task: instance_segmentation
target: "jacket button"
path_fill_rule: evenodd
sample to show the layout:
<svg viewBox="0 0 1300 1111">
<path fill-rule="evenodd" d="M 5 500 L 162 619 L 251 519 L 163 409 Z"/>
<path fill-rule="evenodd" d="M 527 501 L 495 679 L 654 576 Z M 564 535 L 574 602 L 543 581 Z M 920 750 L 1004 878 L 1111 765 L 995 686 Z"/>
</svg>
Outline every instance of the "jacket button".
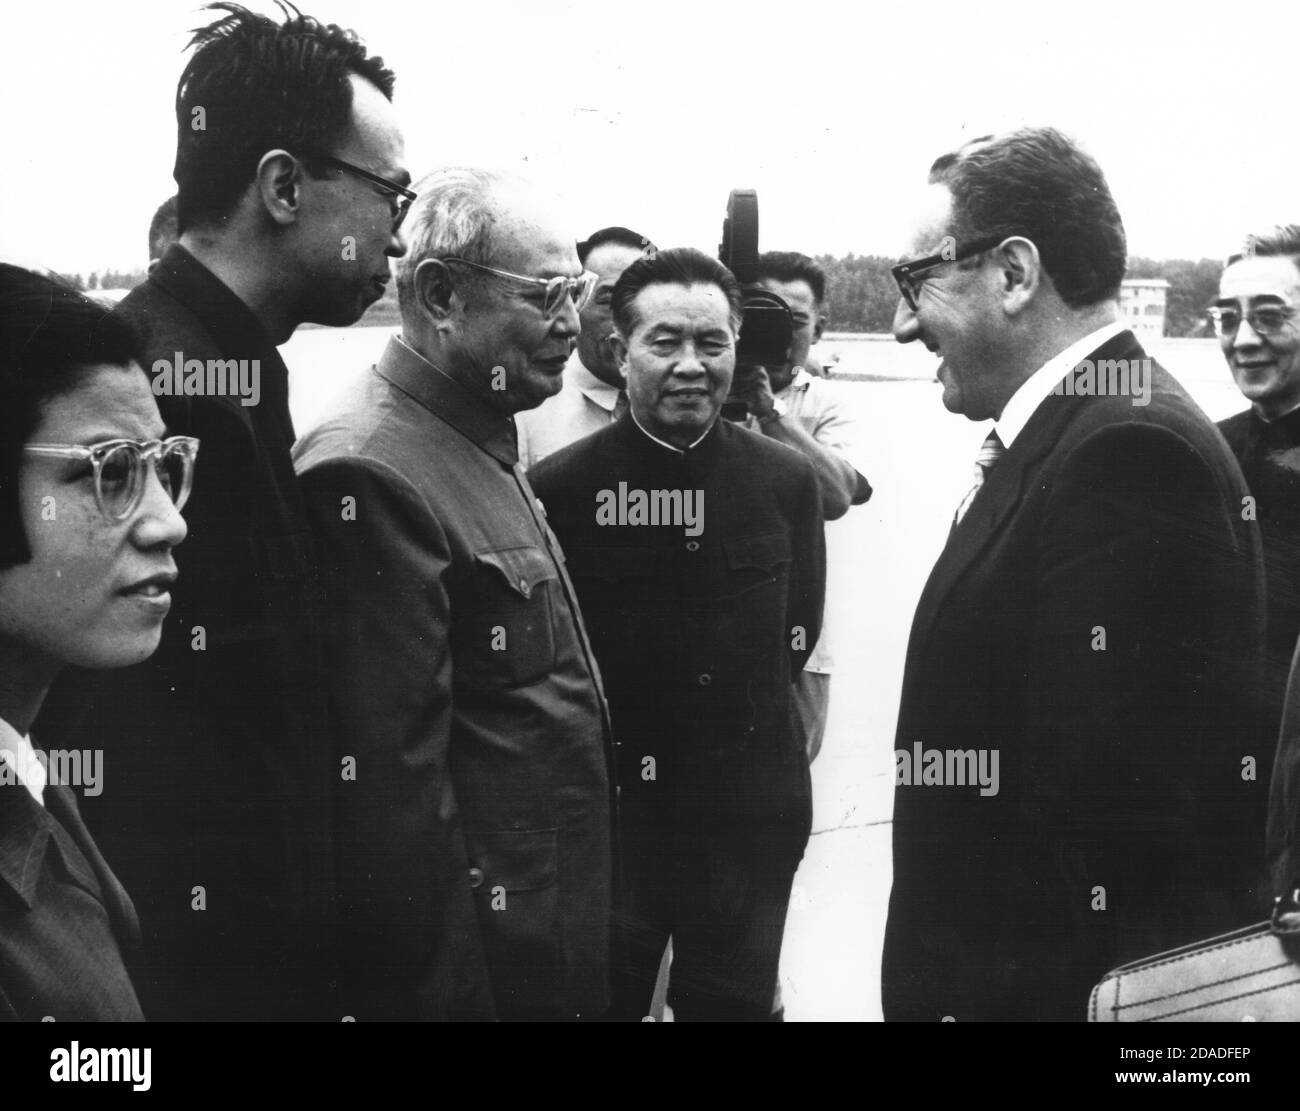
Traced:
<svg viewBox="0 0 1300 1111">
<path fill-rule="evenodd" d="M 468 872 L 470 887 L 475 889 L 483 885 L 485 875 L 482 869 L 475 867 L 471 867 Z"/>
<path fill-rule="evenodd" d="M 699 541 L 693 540 L 689 540 L 685 546 L 687 551 L 693 553 L 698 551 L 700 547 Z"/>
<path fill-rule="evenodd" d="M 527 580 L 522 577 L 519 582 L 519 589 L 525 598 L 529 597 L 531 593 L 531 588 Z"/>
<path fill-rule="evenodd" d="M 698 676 L 698 681 L 699 685 L 707 687 L 712 683 L 712 676 L 708 673 L 703 673 Z"/>
</svg>

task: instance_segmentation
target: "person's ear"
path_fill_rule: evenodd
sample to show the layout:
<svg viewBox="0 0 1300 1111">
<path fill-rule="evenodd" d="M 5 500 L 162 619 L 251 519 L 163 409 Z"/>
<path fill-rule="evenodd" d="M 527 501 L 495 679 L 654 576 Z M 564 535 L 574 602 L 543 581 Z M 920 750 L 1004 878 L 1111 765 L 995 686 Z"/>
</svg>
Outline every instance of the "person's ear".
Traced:
<svg viewBox="0 0 1300 1111">
<path fill-rule="evenodd" d="M 819 310 L 816 314 L 812 332 L 811 343 L 814 345 L 820 342 L 827 322 L 827 315 Z"/>
<path fill-rule="evenodd" d="M 626 339 L 616 330 L 610 333 L 608 340 L 609 346 L 614 358 L 615 365 L 626 386 L 628 378 L 627 366 L 628 346 Z"/>
<path fill-rule="evenodd" d="M 300 212 L 303 171 L 301 163 L 285 150 L 273 150 L 264 154 L 258 163 L 254 185 L 261 204 L 273 221 L 279 226 L 288 226 L 296 221 Z"/>
<path fill-rule="evenodd" d="M 1045 276 L 1037 247 L 1031 240 L 1017 236 L 1008 239 L 994 252 L 999 284 L 998 291 L 1005 311 L 1010 315 L 1017 315 L 1027 307 L 1039 291 Z"/>
<path fill-rule="evenodd" d="M 442 259 L 429 258 L 420 262 L 416 269 L 414 285 L 417 302 L 437 329 L 444 330 L 449 325 L 453 314 L 456 295 L 449 268 Z"/>
</svg>

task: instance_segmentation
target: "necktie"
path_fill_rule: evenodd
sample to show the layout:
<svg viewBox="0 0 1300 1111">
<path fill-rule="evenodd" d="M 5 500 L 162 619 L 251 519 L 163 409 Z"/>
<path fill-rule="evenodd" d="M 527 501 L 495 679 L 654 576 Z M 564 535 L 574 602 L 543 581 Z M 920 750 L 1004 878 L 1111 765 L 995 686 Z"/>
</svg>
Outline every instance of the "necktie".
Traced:
<svg viewBox="0 0 1300 1111">
<path fill-rule="evenodd" d="M 612 411 L 611 422 L 615 422 L 622 418 L 627 412 L 629 408 L 629 402 L 626 390 L 620 390 L 614 407 Z"/>
<path fill-rule="evenodd" d="M 961 521 L 994 466 L 1006 451 L 995 429 L 984 440 L 977 457 L 973 473 L 974 483 L 957 508 L 954 518 L 954 526 Z"/>
</svg>

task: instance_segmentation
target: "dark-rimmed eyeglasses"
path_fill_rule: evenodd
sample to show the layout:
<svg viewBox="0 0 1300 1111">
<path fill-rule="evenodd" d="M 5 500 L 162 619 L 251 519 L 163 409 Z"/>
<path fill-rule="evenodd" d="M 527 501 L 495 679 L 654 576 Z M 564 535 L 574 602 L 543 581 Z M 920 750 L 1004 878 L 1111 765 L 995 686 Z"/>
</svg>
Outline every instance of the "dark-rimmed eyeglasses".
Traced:
<svg viewBox="0 0 1300 1111">
<path fill-rule="evenodd" d="M 143 499 L 147 479 L 146 464 L 152 464 L 162 486 L 179 510 L 183 508 L 192 489 L 194 464 L 201 441 L 192 437 L 179 436 L 161 440 L 140 441 L 125 439 L 114 439 L 90 445 L 35 443 L 25 445 L 24 452 L 34 456 L 72 459 L 92 463 L 96 501 L 102 514 L 116 523 L 131 516 Z"/>
<path fill-rule="evenodd" d="M 891 268 L 891 272 L 908 307 L 915 312 L 918 308 L 919 291 L 924 280 L 922 273 L 944 263 L 961 261 L 992 249 L 1005 240 L 1006 236 L 978 238 L 956 250 L 946 250 L 936 254 L 903 262 Z"/>
<path fill-rule="evenodd" d="M 550 278 L 532 277 L 490 267 L 456 256 L 446 256 L 441 260 L 446 263 L 457 263 L 502 278 L 544 289 L 542 312 L 550 320 L 559 315 L 565 304 L 566 298 L 571 300 L 576 311 L 580 311 L 586 306 L 599 280 L 599 275 L 585 270 L 577 277 L 558 276 Z"/>
<path fill-rule="evenodd" d="M 405 219 L 413 202 L 418 198 L 418 194 L 405 186 L 357 166 L 333 155 L 315 151 L 307 152 L 307 157 L 342 170 L 371 183 L 390 195 L 390 204 L 392 208 L 393 231 L 396 232 Z"/>
<path fill-rule="evenodd" d="M 1213 324 L 1217 336 L 1224 337 L 1235 335 L 1244 318 L 1258 336 L 1275 336 L 1284 331 L 1296 312 L 1294 307 L 1283 305 L 1264 305 L 1253 308 L 1243 314 L 1237 306 L 1215 305 L 1206 310 Z"/>
</svg>

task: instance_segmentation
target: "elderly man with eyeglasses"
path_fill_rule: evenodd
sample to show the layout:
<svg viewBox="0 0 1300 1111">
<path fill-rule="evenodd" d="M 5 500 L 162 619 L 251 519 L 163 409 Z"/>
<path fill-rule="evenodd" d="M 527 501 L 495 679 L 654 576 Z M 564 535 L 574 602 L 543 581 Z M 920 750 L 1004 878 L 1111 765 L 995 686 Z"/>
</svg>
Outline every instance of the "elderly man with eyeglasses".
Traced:
<svg viewBox="0 0 1300 1111">
<path fill-rule="evenodd" d="M 1256 523 L 1243 517 L 1244 481 L 1221 436 L 1172 377 L 1146 355 L 1119 315 L 1118 296 L 1127 258 L 1123 225 L 1099 165 L 1063 134 L 1044 127 L 974 140 L 931 166 L 926 214 L 913 230 L 914 260 L 894 270 L 901 291 L 893 334 L 936 353 L 946 409 L 992 426 L 978 457 L 975 487 L 958 508 L 949 538 L 917 605 L 908 647 L 895 745 L 894 870 L 883 963 L 883 1004 L 886 1020 L 1084 1020 L 1092 985 L 1119 964 L 1239 926 L 1255 912 L 1251 884 L 1259 870 L 1268 759 L 1254 706 L 1261 632 L 1262 564 Z M 1150 387 L 1135 396 L 1135 375 Z"/>
<path fill-rule="evenodd" d="M 1268 851 L 1274 896 L 1290 896 L 1300 884 L 1300 865 L 1295 856 L 1300 839 L 1293 830 L 1300 821 L 1300 681 L 1292 681 L 1290 696 L 1283 700 L 1300 630 L 1300 423 L 1300 262 L 1300 225 L 1286 225 L 1247 237 L 1241 252 L 1228 259 L 1216 300 L 1208 311 L 1233 379 L 1251 408 L 1218 424 L 1240 464 L 1253 500 L 1248 510 L 1258 521 L 1263 540 L 1267 587 L 1267 623 L 1264 682 L 1266 737 L 1275 735 L 1285 705 L 1287 709 L 1274 775 L 1269 818 Z"/>
<path fill-rule="evenodd" d="M 379 361 L 299 444 L 295 454 L 329 578 L 330 702 L 337 716 L 336 840 L 345 967 L 339 1006 L 357 1019 L 568 1020 L 598 1018 L 607 1010 L 613 793 L 608 715 L 597 669 L 562 554 L 519 463 L 513 417 L 558 392 L 594 279 L 580 265 L 571 232 L 558 226 L 541 196 L 519 179 L 475 169 L 441 169 L 422 181 L 406 227 L 411 249 L 397 269 L 402 326 Z"/>
</svg>

